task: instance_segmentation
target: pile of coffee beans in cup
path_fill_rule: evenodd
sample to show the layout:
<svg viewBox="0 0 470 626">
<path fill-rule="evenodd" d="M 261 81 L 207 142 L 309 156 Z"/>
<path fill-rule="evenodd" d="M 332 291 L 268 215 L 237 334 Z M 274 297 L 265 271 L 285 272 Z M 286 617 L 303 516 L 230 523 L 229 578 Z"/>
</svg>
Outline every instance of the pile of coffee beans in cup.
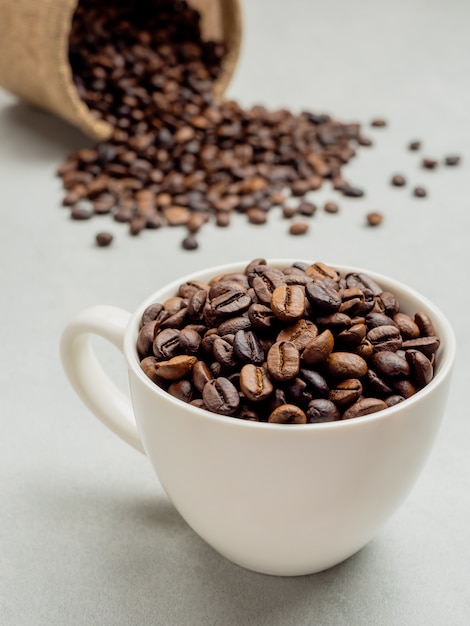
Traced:
<svg viewBox="0 0 470 626">
<path fill-rule="evenodd" d="M 96 118 L 107 121 L 114 129 L 110 139 L 72 154 L 57 170 L 66 192 L 63 201 L 73 220 L 85 220 L 95 216 L 110 215 L 117 222 L 127 223 L 131 235 L 165 226 L 181 226 L 185 228 L 182 246 L 188 250 L 198 248 L 196 234 L 209 219 L 222 227 L 228 226 L 233 212 L 243 213 L 251 224 L 264 224 L 272 207 L 279 207 L 286 218 L 312 216 L 317 206 L 304 200 L 307 193 L 319 189 L 327 179 L 334 189 L 348 197 L 361 197 L 364 192 L 344 179 L 342 171 L 361 145 L 371 145 L 357 123 L 344 123 L 325 115 L 304 111 L 297 114 L 285 109 L 269 110 L 261 105 L 245 109 L 232 100 L 216 99 L 214 88 L 224 57 L 224 45 L 201 38 L 199 13 L 182 0 L 145 3 L 109 0 L 98 4 L 93 0 L 80 0 L 74 16 L 70 36 L 69 57 L 78 94 Z M 301 223 L 289 229 L 292 234 L 303 234 L 309 226 Z M 98 245 L 108 245 L 112 238 L 100 232 Z"/>
<path fill-rule="evenodd" d="M 214 413 L 246 420 L 285 424 L 317 423 L 351 419 L 386 409 L 412 396 L 431 381 L 440 341 L 429 315 L 421 311 L 404 313 L 395 294 L 384 289 L 365 273 L 350 273 L 343 276 L 337 269 L 321 262 L 310 263 L 298 262 L 286 267 L 275 267 L 260 258 L 249 263 L 242 272 L 217 275 L 207 282 L 190 281 L 180 285 L 177 293 L 163 302 L 152 303 L 143 313 L 136 345 L 140 366 L 149 379 L 178 399 Z"/>
</svg>

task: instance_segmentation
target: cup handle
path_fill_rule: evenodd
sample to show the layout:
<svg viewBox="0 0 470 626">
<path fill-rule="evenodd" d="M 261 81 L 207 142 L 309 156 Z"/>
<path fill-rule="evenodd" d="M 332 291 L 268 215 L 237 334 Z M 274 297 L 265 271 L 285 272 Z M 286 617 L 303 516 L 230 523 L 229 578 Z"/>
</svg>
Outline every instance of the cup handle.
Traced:
<svg viewBox="0 0 470 626">
<path fill-rule="evenodd" d="M 84 310 L 71 320 L 62 333 L 60 344 L 60 354 L 64 370 L 75 391 L 87 407 L 113 432 L 140 452 L 145 453 L 137 428 L 130 398 L 113 383 L 100 364 L 91 343 L 91 335 L 97 335 L 107 340 L 123 353 L 123 343 L 124 333 L 131 316 L 128 312 L 116 307 L 108 306 L 95 306 Z"/>
</svg>

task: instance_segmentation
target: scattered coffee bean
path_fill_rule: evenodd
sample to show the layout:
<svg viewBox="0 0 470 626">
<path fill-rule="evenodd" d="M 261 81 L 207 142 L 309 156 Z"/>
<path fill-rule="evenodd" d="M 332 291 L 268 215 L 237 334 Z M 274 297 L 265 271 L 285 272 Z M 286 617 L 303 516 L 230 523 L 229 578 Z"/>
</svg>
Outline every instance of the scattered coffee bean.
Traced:
<svg viewBox="0 0 470 626">
<path fill-rule="evenodd" d="M 381 127 L 385 127 L 387 126 L 387 122 L 385 119 L 381 118 L 374 118 L 371 122 L 371 126 L 374 127 L 378 128 Z"/>
<path fill-rule="evenodd" d="M 329 201 L 331 202 L 326 202 L 324 206 L 324 211 L 331 214 L 338 213 L 339 211 L 339 207 L 337 203 L 333 202 Z"/>
<path fill-rule="evenodd" d="M 113 240 L 113 236 L 111 233 L 107 232 L 100 232 L 99 234 L 98 232 L 95 238 L 96 242 L 99 247 L 105 247 L 109 246 L 112 242 Z"/>
<path fill-rule="evenodd" d="M 420 186 L 418 186 L 414 188 L 413 193 L 414 196 L 420 198 L 426 197 L 427 195 L 427 193 L 426 189 Z"/>
<path fill-rule="evenodd" d="M 94 147 L 78 150 L 57 170 L 66 191 L 64 205 L 70 207 L 72 219 L 88 219 L 95 214 L 109 214 L 115 221 L 128 224 L 129 232 L 135 236 L 145 229 L 158 229 L 165 225 L 186 228 L 190 235 L 181 242 L 184 249 L 193 250 L 199 246 L 192 235 L 210 218 L 220 227 L 230 226 L 232 211 L 244 213 L 252 224 L 265 224 L 271 207 L 282 205 L 284 214 L 313 216 L 316 206 L 304 196 L 321 187 L 325 179 L 331 179 L 335 188 L 350 197 L 361 197 L 365 192 L 345 182 L 341 175 L 342 168 L 354 157 L 357 147 L 371 143 L 362 136 L 359 124 L 349 124 L 306 111 L 296 114 L 286 109 L 269 110 L 260 105 L 244 109 L 234 101 L 217 98 L 214 86 L 221 72 L 225 51 L 223 44 L 203 40 L 199 28 L 200 14 L 183 0 L 177 3 L 143 3 L 103 1 L 98 8 L 94 0 L 80 0 L 74 14 L 69 39 L 69 57 L 77 93 L 96 118 L 108 122 L 113 128 L 112 136 Z M 296 209 L 288 208 L 285 203 L 290 198 L 300 198 Z M 292 226 L 292 234 L 302 234 L 303 226 Z M 91 203 L 92 209 L 80 207 L 82 201 Z"/>
<path fill-rule="evenodd" d="M 413 140 L 415 141 L 411 141 L 408 146 L 409 150 L 413 151 L 417 151 L 421 149 L 421 142 L 417 140 Z"/>
<path fill-rule="evenodd" d="M 152 381 L 180 400 L 213 412 L 241 419 L 285 424 L 316 423 L 355 418 L 387 408 L 412 396 L 430 382 L 433 376 L 439 342 L 432 320 L 426 312 L 401 312 L 398 298 L 364 273 L 342 275 L 334 268 L 323 263 L 297 263 L 281 269 L 270 266 L 260 257 L 248 264 L 244 272 L 220 275 L 204 283 L 196 281 L 182 284 L 175 295 L 160 303 L 153 303 L 144 310 L 135 349 L 143 371 Z"/>
<path fill-rule="evenodd" d="M 373 227 L 377 226 L 381 224 L 383 220 L 383 214 L 378 212 L 369 212 L 366 216 L 366 218 L 368 225 Z"/>
<path fill-rule="evenodd" d="M 445 158 L 445 165 L 450 166 L 456 166 L 460 164 L 461 158 L 460 156 L 454 155 L 450 155 Z"/>
<path fill-rule="evenodd" d="M 429 158 L 423 158 L 422 161 L 422 167 L 426 169 L 434 169 L 436 168 L 438 164 L 437 160 Z"/>
<path fill-rule="evenodd" d="M 289 233 L 292 235 L 302 235 L 307 233 L 309 229 L 309 224 L 306 222 L 301 222 L 300 221 L 292 223 L 289 229 Z"/>
<path fill-rule="evenodd" d="M 391 180 L 392 185 L 395 186 L 400 187 L 406 185 L 406 180 L 404 176 L 402 175 L 396 174 L 398 175 L 394 175 Z"/>
</svg>

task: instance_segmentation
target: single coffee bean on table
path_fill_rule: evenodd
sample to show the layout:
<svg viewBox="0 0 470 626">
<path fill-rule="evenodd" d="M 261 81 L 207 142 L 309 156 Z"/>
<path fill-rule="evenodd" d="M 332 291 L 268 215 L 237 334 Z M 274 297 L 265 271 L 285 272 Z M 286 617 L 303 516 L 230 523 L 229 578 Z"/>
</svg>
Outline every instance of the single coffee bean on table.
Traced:
<svg viewBox="0 0 470 626">
<path fill-rule="evenodd" d="M 282 205 L 285 216 L 289 213 L 284 201 L 290 198 L 299 198 L 294 213 L 311 217 L 317 207 L 307 199 L 308 193 L 320 189 L 327 180 L 344 196 L 360 198 L 365 193 L 342 178 L 344 166 L 354 157 L 358 146 L 369 145 L 358 124 L 339 121 L 327 115 L 304 111 L 297 113 L 284 109 L 270 110 L 262 106 L 243 108 L 236 101 L 216 97 L 214 86 L 221 72 L 225 51 L 223 44 L 203 40 L 199 28 L 200 14 L 186 2 L 138 3 L 85 0 L 80 0 L 73 18 L 69 40 L 69 58 L 77 93 L 96 118 L 108 122 L 113 128 L 112 137 L 93 147 L 79 150 L 57 169 L 66 193 L 64 201 L 74 219 L 86 219 L 107 214 L 116 221 L 128 225 L 130 234 L 137 236 L 144 230 L 170 226 L 185 229 L 188 233 L 180 239 L 183 249 L 196 250 L 199 244 L 194 235 L 210 219 L 219 227 L 229 227 L 232 212 L 243 214 L 251 224 L 265 225 L 271 207 Z M 289 230 L 294 235 L 302 234 L 303 227 L 296 225 Z"/>
<path fill-rule="evenodd" d="M 432 380 L 440 342 L 431 319 L 424 311 L 401 311 L 399 299 L 364 273 L 341 275 L 337 269 L 324 263 L 297 263 L 281 268 L 268 265 L 264 259 L 258 258 L 249 263 L 243 272 L 215 276 L 206 282 L 182 283 L 172 298 L 149 305 L 142 315 L 136 350 L 143 371 L 151 381 L 178 399 L 200 408 L 232 418 L 288 425 L 321 423 L 356 418 L 388 408 L 411 397 Z"/>
</svg>

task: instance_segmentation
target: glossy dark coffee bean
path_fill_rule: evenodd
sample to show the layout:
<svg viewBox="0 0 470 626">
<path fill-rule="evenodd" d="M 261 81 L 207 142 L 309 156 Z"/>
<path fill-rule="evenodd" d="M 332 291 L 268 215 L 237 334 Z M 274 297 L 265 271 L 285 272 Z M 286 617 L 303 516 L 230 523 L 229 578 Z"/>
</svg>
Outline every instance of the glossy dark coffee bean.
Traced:
<svg viewBox="0 0 470 626">
<path fill-rule="evenodd" d="M 201 335 L 195 330 L 187 327 L 182 329 L 179 333 L 179 345 L 182 352 L 186 354 L 197 354 L 202 340 Z"/>
<path fill-rule="evenodd" d="M 329 282 L 321 280 L 317 280 L 306 287 L 306 295 L 314 311 L 319 311 L 326 314 L 332 313 L 338 311 L 341 305 L 341 298 L 337 289 L 332 286 Z"/>
<path fill-rule="evenodd" d="M 281 271 L 265 266 L 256 266 L 248 276 L 249 284 L 254 290 L 261 303 L 267 305 L 271 304 L 272 295 L 275 289 L 278 287 L 286 284 L 285 278 Z"/>
<path fill-rule="evenodd" d="M 248 310 L 248 315 L 251 325 L 255 331 L 263 335 L 269 333 L 274 332 L 278 326 L 278 321 L 274 315 L 270 307 L 262 304 L 252 304 Z"/>
<path fill-rule="evenodd" d="M 226 377 L 221 377 L 208 381 L 204 387 L 202 393 L 202 398 L 207 409 L 212 412 L 222 415 L 234 415 L 239 407 L 240 401 L 239 393 L 234 385 Z"/>
<path fill-rule="evenodd" d="M 235 356 L 233 346 L 224 338 L 216 337 L 213 344 L 213 355 L 219 364 L 224 368 L 228 370 L 236 369 L 237 365 L 237 360 Z"/>
<path fill-rule="evenodd" d="M 173 383 L 168 387 L 167 392 L 171 395 L 182 401 L 189 403 L 192 399 L 193 393 L 193 387 L 190 381 L 185 379 Z"/>
<path fill-rule="evenodd" d="M 421 388 L 428 384 L 433 379 L 433 367 L 430 360 L 426 357 L 424 353 L 418 350 L 409 349 L 405 351 L 405 357 L 410 367 L 411 376 L 412 378 L 419 388 Z"/>
<path fill-rule="evenodd" d="M 233 345 L 233 350 L 234 354 L 239 361 L 243 363 L 251 363 L 259 366 L 264 361 L 265 355 L 257 336 L 251 330 L 240 330 L 235 333 Z"/>
<path fill-rule="evenodd" d="M 212 309 L 218 318 L 230 317 L 234 315 L 237 315 L 247 310 L 252 303 L 250 296 L 240 290 L 231 289 L 212 299 L 211 304 Z"/>
<path fill-rule="evenodd" d="M 391 351 L 395 351 L 401 348 L 403 341 L 398 328 L 394 325 L 388 324 L 390 325 L 382 325 L 372 328 L 367 334 L 367 338 L 376 351 L 384 350 Z"/>
<path fill-rule="evenodd" d="M 352 404 L 358 400 L 362 394 L 363 388 L 361 381 L 355 378 L 351 378 L 342 381 L 334 385 L 329 392 L 329 400 L 342 409 Z"/>
<path fill-rule="evenodd" d="M 177 355 L 180 350 L 184 352 L 184 348 L 181 347 L 180 342 L 180 330 L 172 328 L 167 328 L 156 334 L 153 344 L 153 353 L 159 360 L 169 359 Z M 199 334 L 198 336 L 200 341 Z"/>
<path fill-rule="evenodd" d="M 371 356 L 370 363 L 371 367 L 380 375 L 384 376 L 388 379 L 393 378 L 406 378 L 410 376 L 410 367 L 406 359 L 401 356 L 394 351 L 383 350 Z"/>
<path fill-rule="evenodd" d="M 321 423 L 335 421 L 341 419 L 341 415 L 336 405 L 332 401 L 325 399 L 315 399 L 310 402 L 306 414 L 308 424 L 309 423 Z"/>
<path fill-rule="evenodd" d="M 137 351 L 140 358 L 152 355 L 152 347 L 154 340 L 157 328 L 157 322 L 154 320 L 145 323 L 141 328 L 139 332 L 136 344 Z"/>
</svg>

